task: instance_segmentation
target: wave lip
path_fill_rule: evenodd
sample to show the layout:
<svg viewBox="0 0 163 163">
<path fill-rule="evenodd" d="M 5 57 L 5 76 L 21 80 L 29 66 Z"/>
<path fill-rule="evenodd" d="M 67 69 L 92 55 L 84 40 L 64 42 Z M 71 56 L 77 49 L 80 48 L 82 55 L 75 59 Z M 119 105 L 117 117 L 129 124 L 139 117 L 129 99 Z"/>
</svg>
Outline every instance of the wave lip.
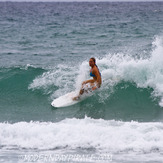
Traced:
<svg viewBox="0 0 163 163">
<path fill-rule="evenodd" d="M 105 88 L 109 87 L 113 85 L 113 86 L 122 81 L 134 83 L 136 84 L 137 88 L 152 88 L 153 90 L 152 96 L 155 98 L 159 97 L 160 99 L 159 106 L 163 107 L 163 77 L 163 56 L 162 58 L 163 52 L 163 41 L 162 37 L 157 36 L 153 42 L 153 49 L 150 54 L 147 55 L 151 57 L 145 58 L 140 57 L 138 58 L 134 58 L 128 55 L 120 54 L 116 54 L 111 56 L 107 56 L 104 58 L 98 61 L 100 66 L 102 67 L 102 76 L 104 81 L 103 84 Z"/>
</svg>

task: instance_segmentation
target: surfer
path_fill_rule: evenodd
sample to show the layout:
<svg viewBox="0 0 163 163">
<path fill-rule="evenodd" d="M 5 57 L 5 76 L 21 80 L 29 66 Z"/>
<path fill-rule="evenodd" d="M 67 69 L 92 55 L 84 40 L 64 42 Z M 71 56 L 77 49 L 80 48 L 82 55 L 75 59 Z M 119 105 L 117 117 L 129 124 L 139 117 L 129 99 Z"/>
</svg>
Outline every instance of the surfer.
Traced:
<svg viewBox="0 0 163 163">
<path fill-rule="evenodd" d="M 97 67 L 95 58 L 90 58 L 89 63 L 90 68 L 91 66 L 90 75 L 92 78 L 93 76 L 93 79 L 87 80 L 82 83 L 82 87 L 80 91 L 78 96 L 74 97 L 73 100 L 78 100 L 83 93 L 85 92 L 87 93 L 89 91 L 93 91 L 97 89 L 98 88 L 100 88 L 102 81 L 101 77 L 101 73 L 99 71 L 98 67 Z"/>
</svg>

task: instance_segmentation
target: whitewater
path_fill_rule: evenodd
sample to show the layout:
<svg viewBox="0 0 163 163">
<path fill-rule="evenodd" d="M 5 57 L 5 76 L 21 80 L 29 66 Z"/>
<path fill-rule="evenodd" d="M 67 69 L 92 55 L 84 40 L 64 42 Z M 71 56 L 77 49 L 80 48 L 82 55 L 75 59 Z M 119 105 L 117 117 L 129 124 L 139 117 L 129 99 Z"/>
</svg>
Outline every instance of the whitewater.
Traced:
<svg viewBox="0 0 163 163">
<path fill-rule="evenodd" d="M 95 150 L 95 153 L 108 153 L 112 154 L 115 160 L 124 161 L 132 161 L 134 159 L 130 156 L 137 154 L 134 158 L 135 161 L 139 161 L 140 158 L 136 156 L 139 155 L 145 160 L 148 161 L 148 159 L 151 161 L 162 161 L 163 147 L 162 148 L 163 140 L 162 136 L 163 132 L 163 124 L 158 122 L 156 123 L 150 123 L 128 122 L 117 121 L 113 120 L 107 121 L 101 119 L 97 120 L 86 117 L 83 119 L 66 119 L 62 121 L 57 123 L 45 122 L 32 122 L 28 123 L 26 122 L 22 122 L 11 124 L 1 123 L 0 125 L 2 134 L 0 138 L 1 142 L 1 146 L 3 146 L 3 150 L 7 149 L 12 151 L 18 149 L 34 149 L 33 153 L 38 153 L 42 151 L 56 150 L 56 151 L 61 149 L 65 152 L 73 150 L 87 150 L 88 154 Z M 128 158 L 124 158 L 117 156 L 122 154 L 123 155 L 128 155 Z M 154 159 L 148 158 L 149 154 L 153 155 Z M 159 158 L 155 158 L 155 154 Z M 26 128 L 26 130 L 23 129 Z"/>
</svg>

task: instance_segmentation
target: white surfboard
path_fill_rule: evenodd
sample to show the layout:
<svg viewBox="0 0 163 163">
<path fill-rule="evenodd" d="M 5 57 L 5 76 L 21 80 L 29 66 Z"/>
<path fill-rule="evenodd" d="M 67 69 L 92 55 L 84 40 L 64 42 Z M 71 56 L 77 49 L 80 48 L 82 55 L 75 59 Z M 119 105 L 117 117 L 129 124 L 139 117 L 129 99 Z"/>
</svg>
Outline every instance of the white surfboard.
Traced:
<svg viewBox="0 0 163 163">
<path fill-rule="evenodd" d="M 68 93 L 53 100 L 54 101 L 50 104 L 54 107 L 66 107 L 72 105 L 73 105 L 79 102 L 81 100 L 73 100 L 74 97 L 78 95 L 77 94 L 74 90 L 73 92 Z"/>
</svg>

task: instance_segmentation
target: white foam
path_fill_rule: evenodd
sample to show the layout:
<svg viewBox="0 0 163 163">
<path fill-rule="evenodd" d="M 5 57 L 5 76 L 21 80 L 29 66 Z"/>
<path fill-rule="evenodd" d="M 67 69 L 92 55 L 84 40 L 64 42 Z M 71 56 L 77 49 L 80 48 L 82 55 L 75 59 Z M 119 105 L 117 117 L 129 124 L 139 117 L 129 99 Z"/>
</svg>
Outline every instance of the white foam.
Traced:
<svg viewBox="0 0 163 163">
<path fill-rule="evenodd" d="M 54 86 L 58 88 L 58 90 L 53 93 L 52 98 L 57 97 L 72 91 L 74 87 L 75 79 L 75 75 L 77 75 L 77 70 L 73 67 L 63 65 L 59 65 L 53 69 L 50 70 L 35 78 L 31 84 L 29 85 L 28 89 L 41 89 L 48 90 L 49 87 Z M 51 93 L 53 91 L 52 89 L 47 93 Z"/>
<path fill-rule="evenodd" d="M 77 118 L 70 119 L 66 119 L 62 121 L 56 123 L 48 122 L 29 122 L 31 123 L 24 122 L 20 122 L 12 124 L 6 123 L 0 123 L 0 147 L 9 149 L 16 148 L 45 149 L 65 148 L 69 149 L 84 148 L 86 149 L 93 148 L 100 151 L 105 152 L 105 151 L 113 153 L 124 152 L 135 152 L 142 153 L 144 152 L 149 153 L 156 150 L 159 152 L 163 152 L 163 123 L 155 122 L 145 123 L 133 122 L 124 122 L 112 120 L 105 120 L 99 119 L 97 120 L 86 117 L 83 119 L 75 119 Z"/>
<path fill-rule="evenodd" d="M 98 60 L 98 64 L 101 69 L 102 73 L 103 83 L 103 88 L 106 88 L 116 84 L 118 82 L 122 80 L 125 81 L 133 82 L 140 88 L 147 88 L 149 87 L 154 89 L 153 95 L 156 96 L 154 97 L 158 96 L 162 99 L 161 100 L 159 104 L 163 107 L 163 63 L 163 39 L 160 37 L 156 37 L 155 41 L 153 43 L 153 49 L 151 53 L 149 58 L 145 59 L 140 58 L 136 59 L 128 55 L 118 54 L 113 55 L 109 55 L 100 60 Z"/>
</svg>

